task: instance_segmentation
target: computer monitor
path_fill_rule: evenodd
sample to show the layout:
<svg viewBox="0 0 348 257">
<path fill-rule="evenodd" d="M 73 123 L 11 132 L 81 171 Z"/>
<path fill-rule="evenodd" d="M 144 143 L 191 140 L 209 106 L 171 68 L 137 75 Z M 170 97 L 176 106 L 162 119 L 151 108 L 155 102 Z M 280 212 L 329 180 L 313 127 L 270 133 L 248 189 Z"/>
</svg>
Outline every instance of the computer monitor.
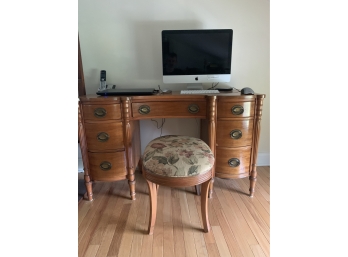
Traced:
<svg viewBox="0 0 348 257">
<path fill-rule="evenodd" d="M 203 83 L 230 82 L 231 72 L 232 45 L 233 29 L 201 29 L 197 30 L 162 30 L 162 49 L 163 83 L 186 83 L 189 90 L 191 85 L 195 85 Z"/>
</svg>

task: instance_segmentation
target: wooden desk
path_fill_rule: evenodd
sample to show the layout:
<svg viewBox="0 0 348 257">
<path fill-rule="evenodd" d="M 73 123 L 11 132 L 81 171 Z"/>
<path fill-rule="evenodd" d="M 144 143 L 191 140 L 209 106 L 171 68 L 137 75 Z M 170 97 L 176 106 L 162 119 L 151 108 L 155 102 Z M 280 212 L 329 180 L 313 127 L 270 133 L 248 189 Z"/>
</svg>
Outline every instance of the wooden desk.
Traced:
<svg viewBox="0 0 348 257">
<path fill-rule="evenodd" d="M 264 94 L 244 95 L 237 93 L 226 93 L 203 95 L 181 95 L 179 91 L 168 94 L 145 96 L 123 96 L 119 97 L 90 95 L 79 97 L 79 138 L 84 168 L 84 175 L 87 192 L 84 199 L 93 200 L 92 181 L 114 181 L 128 179 L 131 199 L 135 200 L 136 193 L 134 171 L 141 162 L 140 133 L 139 120 L 155 118 L 201 118 L 201 137 L 210 147 L 217 159 L 213 171 L 214 176 L 222 178 L 243 178 L 249 176 L 250 182 L 250 196 L 253 196 L 254 192 L 257 174 L 256 166 L 258 146 L 260 133 L 260 124 Z M 212 185 L 208 197 L 212 197 Z"/>
</svg>

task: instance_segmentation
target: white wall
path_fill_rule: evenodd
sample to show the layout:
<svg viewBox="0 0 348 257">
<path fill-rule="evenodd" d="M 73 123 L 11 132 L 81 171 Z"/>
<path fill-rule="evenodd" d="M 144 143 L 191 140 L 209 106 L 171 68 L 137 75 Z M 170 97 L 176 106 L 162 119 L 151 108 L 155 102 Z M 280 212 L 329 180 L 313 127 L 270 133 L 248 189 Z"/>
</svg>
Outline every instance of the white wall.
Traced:
<svg viewBox="0 0 348 257">
<path fill-rule="evenodd" d="M 263 111 L 258 163 L 260 165 L 269 165 L 270 153 L 270 25 L 270 5 L 269 0 L 183 0 L 176 1 L 161 0 L 135 0 L 131 1 L 117 0 L 79 0 L 78 27 L 81 51 L 87 94 L 95 94 L 98 87 L 100 70 L 106 70 L 107 76 L 107 84 L 115 84 L 120 88 L 132 87 L 141 88 L 149 87 L 155 89 L 159 85 L 163 88 L 181 90 L 187 85 L 163 84 L 161 72 L 161 31 L 165 29 L 220 29 L 229 28 L 233 29 L 232 64 L 232 71 L 231 82 L 223 84 L 238 88 L 251 87 L 255 92 L 266 94 Z M 194 136 L 198 136 L 197 120 L 167 119 L 161 134 L 186 134 Z M 154 137 L 161 133 L 152 121 L 141 121 L 141 127 L 142 149 Z M 206 89 L 211 84 L 203 84 Z"/>
</svg>

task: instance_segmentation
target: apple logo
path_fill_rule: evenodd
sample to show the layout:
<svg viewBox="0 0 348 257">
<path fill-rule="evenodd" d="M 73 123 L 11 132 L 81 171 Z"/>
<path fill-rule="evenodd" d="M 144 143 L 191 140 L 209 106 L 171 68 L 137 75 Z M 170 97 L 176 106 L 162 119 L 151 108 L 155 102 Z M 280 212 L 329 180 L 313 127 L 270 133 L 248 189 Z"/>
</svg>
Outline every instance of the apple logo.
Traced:
<svg viewBox="0 0 348 257">
<path fill-rule="evenodd" d="M 198 81 L 198 77 L 196 77 L 195 80 Z"/>
</svg>

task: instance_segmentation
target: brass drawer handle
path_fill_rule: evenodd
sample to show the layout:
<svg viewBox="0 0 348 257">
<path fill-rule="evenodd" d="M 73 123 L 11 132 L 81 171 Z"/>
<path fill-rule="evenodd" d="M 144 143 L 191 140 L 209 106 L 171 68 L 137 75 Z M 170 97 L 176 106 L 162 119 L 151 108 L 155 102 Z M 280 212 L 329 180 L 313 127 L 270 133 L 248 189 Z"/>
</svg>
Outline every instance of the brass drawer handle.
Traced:
<svg viewBox="0 0 348 257">
<path fill-rule="evenodd" d="M 233 106 L 231 110 L 232 114 L 237 115 L 241 115 L 244 111 L 244 110 L 243 106 L 239 105 L 234 105 L 236 106 Z"/>
<path fill-rule="evenodd" d="M 103 108 L 96 108 L 94 111 L 94 115 L 99 118 L 100 118 L 104 117 L 107 113 L 107 111 Z"/>
<path fill-rule="evenodd" d="M 192 105 L 189 105 L 188 110 L 189 112 L 195 114 L 193 113 L 198 113 L 200 109 L 198 105 L 194 104 L 190 104 Z"/>
<path fill-rule="evenodd" d="M 241 131 L 237 129 L 233 130 L 230 132 L 230 137 L 233 139 L 240 139 L 242 136 L 242 131 Z"/>
<path fill-rule="evenodd" d="M 98 132 L 97 139 L 97 140 L 101 142 L 105 142 L 108 141 L 109 137 L 109 135 L 105 132 L 100 132 L 99 134 Z"/>
<path fill-rule="evenodd" d="M 104 171 L 110 170 L 112 166 L 110 162 L 106 161 L 104 161 L 100 164 L 100 168 Z"/>
<path fill-rule="evenodd" d="M 150 107 L 147 105 L 141 105 L 138 110 L 139 113 L 143 115 L 146 114 L 150 113 Z"/>
<path fill-rule="evenodd" d="M 228 162 L 229 166 L 234 167 L 238 167 L 240 164 L 240 160 L 237 158 L 232 158 L 228 160 Z"/>
</svg>

